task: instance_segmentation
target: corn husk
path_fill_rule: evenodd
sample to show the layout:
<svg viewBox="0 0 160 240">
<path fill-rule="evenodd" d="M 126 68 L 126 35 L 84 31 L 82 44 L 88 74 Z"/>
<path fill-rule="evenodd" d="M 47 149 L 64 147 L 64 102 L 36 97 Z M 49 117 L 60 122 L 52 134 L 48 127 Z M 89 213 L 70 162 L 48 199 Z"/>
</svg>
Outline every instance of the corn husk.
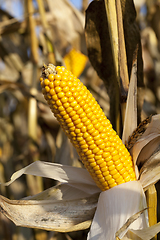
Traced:
<svg viewBox="0 0 160 240">
<path fill-rule="evenodd" d="M 99 199 L 97 208 L 91 227 L 90 231 L 88 235 L 88 240 L 94 240 L 98 239 L 100 240 L 104 239 L 111 240 L 115 239 L 115 234 L 124 224 L 131 216 L 146 208 L 147 207 L 144 193 L 140 183 L 137 180 L 132 182 L 124 183 L 109 190 L 101 193 Z M 143 228 L 148 226 L 147 217 L 147 211 L 144 211 L 133 223 L 122 231 L 120 233 L 118 237 L 121 239 L 127 232 L 128 228 L 139 229 Z"/>
</svg>

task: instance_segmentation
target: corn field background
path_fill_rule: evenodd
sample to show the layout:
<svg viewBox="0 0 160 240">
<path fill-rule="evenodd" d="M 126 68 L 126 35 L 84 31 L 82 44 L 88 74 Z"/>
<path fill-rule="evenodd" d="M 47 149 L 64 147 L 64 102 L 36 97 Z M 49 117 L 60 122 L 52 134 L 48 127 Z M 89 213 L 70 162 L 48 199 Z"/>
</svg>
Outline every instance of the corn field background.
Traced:
<svg viewBox="0 0 160 240">
<path fill-rule="evenodd" d="M 9 0 L 5 1 L 1 0 L 0 3 L 0 182 L 4 182 L 8 181 L 14 172 L 24 167 L 37 160 L 53 162 L 80 167 L 83 167 L 75 150 L 60 128 L 58 123 L 50 111 L 42 95 L 39 80 L 41 73 L 41 69 L 44 63 L 52 63 L 56 65 L 60 64 L 68 66 L 81 80 L 89 89 L 93 94 L 103 109 L 107 117 L 114 121 L 114 105 L 110 96 L 113 90 L 100 78 L 94 68 L 93 60 L 89 59 L 85 36 L 85 29 L 86 11 L 91 1 L 86 0 L 76 1 L 81 3 L 78 9 L 70 1 L 64 0 Z M 160 113 L 160 0 L 134 0 L 137 14 L 136 20 L 140 33 L 142 50 L 143 66 L 143 74 L 141 74 L 141 111 L 139 117 L 139 122 L 152 114 Z M 63 240 L 86 239 L 88 230 L 69 233 L 64 233 L 50 232 L 42 230 L 17 227 L 0 213 L 0 240 Z M 56 184 L 53 180 L 25 175 L 12 184 L 8 187 L 0 186 L 0 194 L 11 199 L 21 199 L 27 196 L 36 194 Z M 159 192 L 159 183 L 157 182 L 158 216 L 159 221 L 160 215 L 159 203 L 160 199 Z M 99 27 L 103 30 L 105 27 L 103 21 Z M 110 57 L 105 54 L 106 59 Z M 125 1 L 122 0 L 122 6 Z"/>
</svg>

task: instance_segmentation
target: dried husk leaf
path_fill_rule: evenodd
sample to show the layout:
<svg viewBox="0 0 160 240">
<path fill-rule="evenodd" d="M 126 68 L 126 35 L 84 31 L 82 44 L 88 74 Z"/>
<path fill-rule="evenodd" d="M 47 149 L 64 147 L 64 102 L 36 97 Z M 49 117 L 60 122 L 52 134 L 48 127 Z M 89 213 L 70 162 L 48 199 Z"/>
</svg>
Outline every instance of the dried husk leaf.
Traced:
<svg viewBox="0 0 160 240">
<path fill-rule="evenodd" d="M 134 65 L 133 65 L 131 77 L 130 82 L 128 95 L 126 108 L 124 124 L 122 140 L 124 144 L 128 141 L 129 135 L 130 137 L 132 133 L 137 127 L 137 63 L 136 61 Z"/>
<path fill-rule="evenodd" d="M 27 197 L 23 200 L 10 200 L 0 195 L 0 209 L 3 214 L 12 221 L 18 226 L 43 229 L 61 232 L 76 231 L 88 228 L 90 225 L 97 205 L 100 189 L 96 186 L 94 182 L 88 173 L 85 169 L 78 168 L 52 163 L 36 161 L 28 166 L 18 171 L 13 174 L 10 181 L 3 185 L 8 185 L 13 182 L 23 174 L 28 174 L 38 176 L 51 178 L 62 182 L 62 184 L 58 184 L 57 186 L 53 187 L 33 196 Z"/>
<path fill-rule="evenodd" d="M 136 234 L 133 236 L 135 237 L 131 239 L 135 240 L 140 240 L 138 239 L 143 240 L 141 239 L 149 240 L 153 238 L 153 236 L 154 238 L 156 234 L 160 232 L 160 222 L 150 227 L 144 229 L 138 230 L 132 230 L 131 228 L 130 232 Z"/>
<path fill-rule="evenodd" d="M 160 140 L 160 116 L 159 114 L 154 116 L 153 115 L 151 122 L 144 133 L 134 145 L 131 151 L 133 158 L 134 164 L 136 164 L 142 166 L 151 156 L 156 150 L 158 148 Z"/>
<path fill-rule="evenodd" d="M 160 178 L 160 151 L 159 151 L 154 154 L 145 162 L 140 171 L 140 181 L 144 190 L 146 190 L 148 189 L 150 185 L 155 184 Z"/>
<path fill-rule="evenodd" d="M 152 117 L 151 121 L 144 134 L 143 135 L 143 136 L 147 136 L 152 133 L 156 133 L 160 132 L 160 114 L 159 114 L 152 116 Z"/>
<path fill-rule="evenodd" d="M 99 193 L 100 189 L 96 186 L 94 181 L 86 169 L 78 168 L 54 163 L 39 161 L 37 161 L 20 170 L 16 172 L 11 176 L 11 180 L 8 182 L 3 184 L 4 186 L 8 186 L 9 185 L 17 179 L 24 174 L 28 174 L 31 175 L 44 177 L 53 179 L 58 181 L 62 183 L 68 183 L 69 185 L 74 187 L 80 190 L 85 191 L 90 194 Z"/>
<path fill-rule="evenodd" d="M 95 211 L 97 203 L 97 195 L 91 196 L 87 198 L 83 198 L 74 200 L 10 200 L 0 195 L 0 209 L 3 214 L 12 221 L 18 226 L 43 229 L 47 230 L 63 232 L 74 231 L 85 229 L 89 227 Z"/>
<path fill-rule="evenodd" d="M 141 166 L 147 161 L 156 150 L 159 146 L 160 140 L 160 134 L 152 133 L 154 134 L 151 134 L 147 137 L 146 138 L 144 142 L 146 142 L 146 144 L 142 149 L 139 156 L 138 155 L 137 163 L 138 167 L 139 165 Z"/>
<path fill-rule="evenodd" d="M 116 237 L 120 238 L 120 239 L 122 238 L 120 236 L 124 234 L 125 231 L 126 233 L 126 231 L 133 222 L 140 217 L 140 215 L 147 209 L 144 209 L 142 210 L 137 213 L 136 213 L 128 219 L 126 223 L 116 232 Z M 121 239 L 131 239 L 129 238 L 128 238 L 130 234 L 128 234 L 128 231 L 125 237 Z"/>
<path fill-rule="evenodd" d="M 73 200 L 90 197 L 92 194 L 86 192 L 82 190 L 80 190 L 75 187 L 70 186 L 69 184 L 64 184 L 64 183 L 62 184 L 58 184 L 55 186 L 45 190 L 33 196 L 26 197 L 23 199 L 28 200 L 55 200 Z M 98 199 L 99 193 L 97 193 L 97 201 L 98 203 Z"/>
</svg>

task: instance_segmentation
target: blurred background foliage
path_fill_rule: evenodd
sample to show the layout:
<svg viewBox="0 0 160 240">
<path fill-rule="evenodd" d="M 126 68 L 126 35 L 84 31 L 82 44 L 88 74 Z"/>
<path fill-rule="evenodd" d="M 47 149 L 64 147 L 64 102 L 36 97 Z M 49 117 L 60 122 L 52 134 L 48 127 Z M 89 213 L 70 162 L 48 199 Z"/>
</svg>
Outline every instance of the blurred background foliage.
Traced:
<svg viewBox="0 0 160 240">
<path fill-rule="evenodd" d="M 111 112 L 112 104 L 104 83 L 98 76 L 87 57 L 87 48 L 85 38 L 85 12 L 88 6 L 91 1 L 87 0 L 72 1 L 62 0 L 1 0 L 0 3 L 0 182 L 8 181 L 14 172 L 37 160 L 40 160 L 65 164 L 82 167 L 76 152 L 60 128 L 58 123 L 50 111 L 41 93 L 39 78 L 43 64 L 52 63 L 56 65 L 66 65 L 91 91 L 103 109 L 107 117 L 112 119 Z M 134 0 L 137 13 L 137 23 L 140 31 L 142 48 L 143 66 L 144 79 L 143 94 L 144 100 L 141 113 L 141 121 L 152 114 L 160 113 L 160 0 Z M 87 231 L 83 231 L 72 233 L 65 233 L 49 232 L 40 230 L 17 227 L 0 213 L 0 239 L 5 240 L 63 240 L 86 239 Z M 8 187 L 0 187 L 0 193 L 5 196 L 11 199 L 19 199 L 29 195 L 35 194 L 56 184 L 53 180 L 30 176 L 24 176 Z"/>
</svg>

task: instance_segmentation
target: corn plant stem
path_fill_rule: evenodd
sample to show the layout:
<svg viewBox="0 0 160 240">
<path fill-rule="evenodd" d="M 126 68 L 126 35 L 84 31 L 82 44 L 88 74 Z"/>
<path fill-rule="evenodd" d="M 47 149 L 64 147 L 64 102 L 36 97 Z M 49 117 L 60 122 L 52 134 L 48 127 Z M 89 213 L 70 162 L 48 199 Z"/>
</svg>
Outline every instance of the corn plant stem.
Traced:
<svg viewBox="0 0 160 240">
<path fill-rule="evenodd" d="M 118 31 L 119 52 L 119 61 L 120 77 L 121 81 L 120 92 L 121 103 L 121 107 L 122 123 L 124 124 L 125 111 L 126 107 L 126 102 L 128 93 L 129 83 L 128 69 L 127 64 L 126 49 L 125 45 L 124 32 L 122 14 L 121 4 L 120 0 L 116 0 L 117 21 Z"/>
<path fill-rule="evenodd" d="M 29 137 L 36 141 L 37 137 L 37 103 L 35 98 L 34 97 L 30 97 L 29 99 L 28 112 L 28 129 Z M 32 96 L 33 95 L 34 95 L 36 91 L 36 89 L 35 88 L 31 88 L 30 92 Z"/>
<path fill-rule="evenodd" d="M 82 10 L 81 10 L 84 15 L 87 8 L 89 1 L 87 0 L 82 0 Z"/>
<path fill-rule="evenodd" d="M 114 99 L 115 103 L 115 105 L 116 127 L 115 127 L 118 135 L 120 135 L 120 121 L 119 102 L 119 96 L 120 98 L 119 92 L 120 80 L 119 76 L 119 72 L 118 53 L 118 34 L 117 21 L 117 17 L 115 4 L 115 0 L 105 0 L 105 6 L 108 23 L 108 25 L 110 37 L 112 52 L 114 65 L 115 71 L 115 87 L 116 95 L 115 93 L 116 98 Z"/>
<path fill-rule="evenodd" d="M 146 195 L 148 210 L 149 221 L 149 225 L 152 226 L 157 223 L 157 192 L 155 186 L 156 185 L 152 185 L 152 187 L 151 185 L 147 191 L 146 190 Z M 157 238 L 157 237 L 156 235 L 153 239 L 152 237 L 152 240 L 156 240 Z"/>
<path fill-rule="evenodd" d="M 114 63 L 115 70 L 118 82 L 119 84 L 119 74 L 118 57 L 118 32 L 117 21 L 117 17 L 115 5 L 115 0 L 105 0 L 105 6 L 107 15 L 109 31 L 111 43 L 112 51 L 113 55 Z"/>
<path fill-rule="evenodd" d="M 5 173 L 3 164 L 0 162 L 0 182 L 5 182 Z M 6 187 L 2 185 L 0 186 L 1 194 L 5 195 L 6 193 Z M 1 154 L 2 150 L 0 147 L 0 157 L 2 156 L 2 152 Z"/>
<path fill-rule="evenodd" d="M 46 19 L 46 17 L 43 1 L 41 0 L 37 0 L 39 11 L 41 19 L 42 25 L 45 31 L 45 38 L 46 44 L 48 51 L 48 61 L 51 63 L 56 64 L 55 56 L 54 51 L 53 43 L 51 41 L 49 36 L 51 36 L 50 29 L 50 28 Z"/>
<path fill-rule="evenodd" d="M 37 71 L 38 53 L 38 41 L 36 36 L 35 29 L 36 25 L 32 15 L 29 15 L 29 23 L 30 37 L 31 55 L 33 66 L 32 76 L 31 87 L 32 94 L 34 94 L 34 91 L 36 91 L 37 79 Z M 37 139 L 37 133 L 36 129 L 37 121 L 37 108 L 36 101 L 35 99 L 31 97 L 29 100 L 29 104 L 28 119 L 28 130 L 29 136 L 35 140 Z M 28 0 L 27 3 L 27 5 L 28 13 L 33 12 L 32 0 Z"/>
<path fill-rule="evenodd" d="M 37 0 L 39 11 L 41 19 L 42 25 L 46 30 L 48 27 L 48 21 L 47 23 L 45 12 L 44 5 L 42 0 Z"/>
<path fill-rule="evenodd" d="M 36 36 L 35 29 L 36 26 L 35 21 L 33 17 L 33 14 L 29 14 L 34 12 L 33 11 L 32 0 L 28 0 L 27 3 L 28 12 L 29 18 L 28 16 L 29 23 L 30 39 L 31 54 L 32 60 L 35 63 L 39 62 L 38 61 L 38 50 L 37 45 L 38 47 L 38 41 Z"/>
<path fill-rule="evenodd" d="M 31 54 L 31 58 L 33 65 L 32 77 L 31 88 L 31 94 L 34 95 L 36 91 L 37 83 L 37 73 L 38 53 L 38 40 L 35 32 L 36 24 L 32 14 L 34 9 L 33 10 L 32 0 L 28 0 L 27 3 L 27 9 L 29 16 L 29 20 L 28 25 L 29 23 L 30 37 Z M 37 103 L 35 98 L 31 97 L 30 97 L 29 101 L 28 110 L 28 133 L 29 137 L 36 141 L 37 139 Z M 42 179 L 39 177 L 34 178 L 33 176 L 25 176 L 28 178 L 27 181 L 30 187 L 30 188 L 34 194 L 40 191 L 42 191 L 43 187 L 42 186 Z M 33 145 L 31 143 L 30 148 L 31 150 L 33 146 Z M 36 182 L 37 183 L 33 184 L 35 181 L 36 178 Z M 36 190 L 36 186 L 37 184 L 37 188 Z M 34 190 L 33 188 L 32 186 L 34 186 Z"/>
</svg>

